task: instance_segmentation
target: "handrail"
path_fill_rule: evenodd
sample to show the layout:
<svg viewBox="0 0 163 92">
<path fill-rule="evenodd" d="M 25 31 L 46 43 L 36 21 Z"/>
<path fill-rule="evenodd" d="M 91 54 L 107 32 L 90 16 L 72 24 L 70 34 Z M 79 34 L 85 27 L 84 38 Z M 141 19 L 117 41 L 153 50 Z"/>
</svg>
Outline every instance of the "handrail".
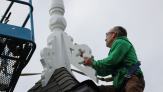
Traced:
<svg viewBox="0 0 163 92">
<path fill-rule="evenodd" d="M 22 26 L 22 27 L 26 27 L 25 26 L 27 23 L 30 17 L 31 12 L 33 12 L 33 6 L 29 3 L 24 1 L 16 0 L 8 0 L 6 1 L 11 1 L 11 2 L 5 13 L 0 22 L 2 23 L 7 14 L 11 8 L 13 4 L 14 3 L 18 3 L 26 5 L 30 7 L 30 9 L 29 13 L 26 18 Z"/>
<path fill-rule="evenodd" d="M 34 34 L 34 24 L 33 13 L 31 11 L 30 16 L 30 20 L 32 33 L 32 37 L 33 41 L 35 41 Z M 32 0 L 29 0 L 29 2 L 32 6 Z"/>
</svg>

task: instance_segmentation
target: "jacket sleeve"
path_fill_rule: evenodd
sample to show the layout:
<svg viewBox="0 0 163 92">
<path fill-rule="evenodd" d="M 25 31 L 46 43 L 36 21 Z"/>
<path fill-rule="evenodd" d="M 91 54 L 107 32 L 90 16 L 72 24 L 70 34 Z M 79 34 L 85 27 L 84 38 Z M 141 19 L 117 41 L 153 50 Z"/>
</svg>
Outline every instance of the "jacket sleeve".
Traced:
<svg viewBox="0 0 163 92">
<path fill-rule="evenodd" d="M 112 69 L 122 61 L 124 57 L 131 47 L 131 43 L 130 45 L 128 42 L 121 40 L 116 40 L 113 44 L 113 45 L 109 54 L 108 57 L 105 58 L 101 60 L 94 61 L 92 67 L 96 70 L 101 70 L 105 69 L 104 70 L 106 69 L 109 70 L 107 69 L 111 70 Z"/>
</svg>

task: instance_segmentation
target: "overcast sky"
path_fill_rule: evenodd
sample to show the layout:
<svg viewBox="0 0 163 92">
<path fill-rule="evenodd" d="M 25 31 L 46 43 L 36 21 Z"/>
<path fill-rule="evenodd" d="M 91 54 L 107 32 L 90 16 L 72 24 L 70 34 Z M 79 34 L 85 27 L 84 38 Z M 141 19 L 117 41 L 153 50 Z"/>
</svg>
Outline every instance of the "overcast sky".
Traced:
<svg viewBox="0 0 163 92">
<path fill-rule="evenodd" d="M 64 0 L 65 6 L 65 17 L 67 21 L 67 27 L 65 31 L 74 38 L 74 42 L 81 44 L 87 44 L 91 48 L 94 55 L 96 59 L 101 59 L 107 56 L 109 49 L 105 47 L 105 34 L 108 30 L 114 26 L 118 25 L 122 26 L 126 28 L 128 32 L 128 37 L 133 44 L 136 50 L 139 59 L 142 63 L 141 67 L 144 73 L 146 84 L 145 92 L 162 92 L 163 78 L 163 73 L 160 71 L 163 70 L 162 64 L 163 65 L 162 59 L 163 55 L 163 40 L 162 42 L 163 36 L 163 26 L 160 25 L 163 24 L 163 0 Z M 46 43 L 47 38 L 50 33 L 49 26 L 49 21 L 50 17 L 49 15 L 49 11 L 51 0 L 33 0 L 34 10 L 34 15 L 35 35 L 35 39 L 37 47 L 35 52 L 29 63 L 23 71 L 24 72 L 42 72 L 42 66 L 40 62 L 40 50 L 47 46 L 47 41 Z M 14 92 L 25 92 L 33 86 L 35 82 L 39 80 L 41 76 L 32 76 L 30 77 L 20 77 L 20 78 Z M 0 9 L 2 5 L 4 4 L 0 3 Z M 20 15 L 24 15 L 21 12 Z"/>
</svg>

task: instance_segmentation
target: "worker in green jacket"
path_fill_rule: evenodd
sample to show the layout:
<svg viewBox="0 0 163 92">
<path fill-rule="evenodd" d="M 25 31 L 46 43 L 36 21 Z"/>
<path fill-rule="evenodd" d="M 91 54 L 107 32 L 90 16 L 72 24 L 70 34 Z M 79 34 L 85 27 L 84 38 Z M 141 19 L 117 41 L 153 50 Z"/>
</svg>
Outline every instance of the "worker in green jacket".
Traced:
<svg viewBox="0 0 163 92">
<path fill-rule="evenodd" d="M 110 31 L 106 33 L 106 46 L 110 48 L 110 50 L 107 57 L 101 60 L 95 60 L 92 58 L 84 57 L 84 65 L 89 66 L 90 66 L 94 69 L 95 69 L 98 76 L 105 76 L 112 75 L 113 83 L 113 85 L 105 86 L 99 86 L 100 92 L 143 92 L 145 85 L 143 74 L 139 66 L 135 68 L 135 65 L 140 62 L 138 62 L 137 56 L 134 48 L 130 41 L 128 40 L 127 36 L 127 32 L 123 27 L 119 26 L 114 26 Z M 131 73 L 129 77 L 125 77 L 130 73 Z M 130 72 L 128 71 L 132 71 L 132 73 Z"/>
</svg>

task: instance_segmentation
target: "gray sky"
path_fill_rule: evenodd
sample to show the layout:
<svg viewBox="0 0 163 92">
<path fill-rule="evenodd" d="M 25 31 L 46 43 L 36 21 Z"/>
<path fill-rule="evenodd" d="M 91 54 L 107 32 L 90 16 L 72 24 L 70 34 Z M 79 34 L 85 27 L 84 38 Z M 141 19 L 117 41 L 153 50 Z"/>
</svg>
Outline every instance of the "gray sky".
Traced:
<svg viewBox="0 0 163 92">
<path fill-rule="evenodd" d="M 67 25 L 66 32 L 74 38 L 74 42 L 81 44 L 86 44 L 90 46 L 94 55 L 96 59 L 101 59 L 107 56 L 109 49 L 105 47 L 105 33 L 112 27 L 118 25 L 125 27 L 128 31 L 128 37 L 134 45 L 139 59 L 142 63 L 141 67 L 144 73 L 146 84 L 145 92 L 161 92 L 163 81 L 163 75 L 161 71 L 163 69 L 162 64 L 163 48 L 162 50 L 163 45 L 163 41 L 161 41 L 163 32 L 163 26 L 160 25 L 163 24 L 163 0 L 65 0 L 65 7 L 66 11 L 65 13 L 65 17 L 67 21 Z M 35 35 L 36 45 L 37 43 L 37 48 L 31 60 L 27 66 L 22 72 L 42 72 L 42 66 L 40 62 L 40 50 L 44 48 L 47 44 L 46 45 L 46 40 L 50 32 L 49 27 L 48 29 L 50 16 L 49 17 L 50 0 L 33 0 L 34 10 Z M 14 92 L 25 92 L 34 85 L 34 83 L 40 79 L 40 76 L 32 76 L 30 77 L 21 77 L 16 87 Z M 2 5 L 0 2 L 0 6 Z"/>
</svg>

